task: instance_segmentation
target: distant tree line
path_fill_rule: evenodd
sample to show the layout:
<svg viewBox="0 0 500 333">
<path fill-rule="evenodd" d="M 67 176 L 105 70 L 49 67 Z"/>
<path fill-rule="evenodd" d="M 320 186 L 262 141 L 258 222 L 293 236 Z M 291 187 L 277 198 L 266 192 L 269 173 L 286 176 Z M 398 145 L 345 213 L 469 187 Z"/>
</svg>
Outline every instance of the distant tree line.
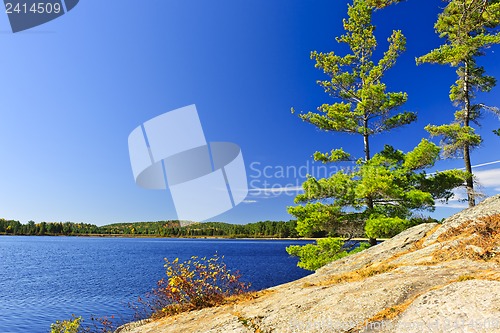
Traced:
<svg viewBox="0 0 500 333">
<path fill-rule="evenodd" d="M 90 224 L 85 223 L 63 222 L 46 222 L 36 223 L 30 220 L 27 224 L 23 224 L 15 220 L 10 220 L 0 219 L 0 234 L 15 235 L 66 235 L 89 234 L 96 234 L 100 233 L 100 227 Z"/>
<path fill-rule="evenodd" d="M 280 238 L 299 237 L 296 228 L 297 225 L 295 219 L 287 222 L 281 221 L 264 221 L 242 225 L 217 222 L 194 223 L 181 227 L 178 221 L 139 222 L 135 223 L 124 223 L 108 225 L 101 228 L 103 234 L 148 235 L 154 235 L 164 237 L 192 237 L 209 236 L 232 237 L 273 237 Z"/>
<path fill-rule="evenodd" d="M 296 230 L 297 224 L 295 220 L 286 221 L 264 221 L 242 225 L 217 222 L 195 223 L 183 226 L 176 220 L 149 222 L 119 223 L 102 226 L 97 226 L 92 224 L 68 222 L 44 222 L 36 223 L 30 220 L 27 224 L 23 224 L 15 220 L 0 219 L 0 235 L 73 235 L 129 235 L 169 237 L 232 237 L 241 238 L 245 237 L 254 238 L 264 237 L 281 238 L 295 238 L 299 236 Z"/>
</svg>

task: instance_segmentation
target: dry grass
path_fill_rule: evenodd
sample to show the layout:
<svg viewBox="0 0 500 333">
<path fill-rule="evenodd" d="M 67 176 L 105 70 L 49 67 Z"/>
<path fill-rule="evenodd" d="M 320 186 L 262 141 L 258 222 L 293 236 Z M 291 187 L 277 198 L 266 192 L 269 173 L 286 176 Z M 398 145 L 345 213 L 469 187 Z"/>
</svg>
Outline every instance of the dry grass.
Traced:
<svg viewBox="0 0 500 333">
<path fill-rule="evenodd" d="M 276 291 L 267 289 L 265 290 L 254 292 L 247 292 L 242 294 L 236 295 L 231 296 L 224 299 L 222 303 L 218 305 L 224 305 L 231 304 L 229 305 L 240 304 L 244 302 L 251 301 L 252 301 L 261 297 L 267 295 L 274 293 Z"/>
<path fill-rule="evenodd" d="M 442 263 L 434 258 L 432 258 L 432 259 L 412 264 L 412 265 L 419 266 L 434 266 L 439 264 Z"/>
<path fill-rule="evenodd" d="M 465 274 L 460 276 L 455 280 L 451 282 L 461 282 L 471 280 L 477 280 L 500 281 L 500 271 L 498 270 L 484 270 L 476 272 L 469 274 Z"/>
<path fill-rule="evenodd" d="M 389 307 L 384 309 L 372 317 L 356 327 L 348 331 L 347 333 L 352 333 L 361 331 L 364 327 L 371 327 L 370 323 L 375 327 L 377 323 L 390 321 L 396 318 L 406 311 L 415 300 L 421 296 L 431 291 L 439 290 L 448 285 L 455 282 L 461 282 L 475 279 L 479 280 L 500 281 L 500 270 L 483 270 L 475 273 L 460 275 L 457 279 L 451 280 L 443 284 L 438 285 L 412 295 L 401 303 Z"/>
<path fill-rule="evenodd" d="M 440 228 L 441 228 L 442 224 L 438 224 L 426 233 L 424 237 L 413 244 L 413 251 L 419 250 L 423 248 L 423 245 L 428 238 L 433 234 Z"/>
<path fill-rule="evenodd" d="M 366 326 L 370 327 L 370 323 L 377 323 L 393 320 L 407 310 L 410 305 L 418 298 L 422 295 L 431 291 L 440 289 L 446 286 L 447 284 L 437 285 L 426 290 L 415 294 L 410 297 L 399 304 L 384 309 L 363 323 L 363 327 Z M 360 327 L 358 327 L 351 331 L 354 332 L 358 332 Z"/>
<path fill-rule="evenodd" d="M 376 323 L 386 322 L 394 319 L 407 310 L 407 309 L 419 296 L 424 293 L 419 293 L 401 303 L 387 308 L 381 311 L 371 318 L 365 321 L 361 324 L 347 332 L 348 333 L 360 332 L 363 328 L 368 327 L 375 326 Z"/>
<path fill-rule="evenodd" d="M 385 261 L 386 265 L 387 264 L 409 253 L 422 249 L 423 247 L 424 242 L 442 226 L 441 224 L 438 224 L 430 230 L 426 232 L 426 233 L 423 238 L 415 242 L 410 246 L 408 250 L 399 252 L 386 260 Z M 398 267 L 400 266 L 402 265 L 398 265 Z"/>
<path fill-rule="evenodd" d="M 373 276 L 391 271 L 405 264 L 391 264 L 391 262 L 406 254 L 423 248 L 423 244 L 427 238 L 431 236 L 435 231 L 441 227 L 441 225 L 437 225 L 427 232 L 423 238 L 413 244 L 408 250 L 400 252 L 396 254 L 384 261 L 378 264 L 371 264 L 358 270 L 337 275 L 334 275 L 326 280 L 316 284 L 307 282 L 302 285 L 304 288 L 316 286 L 327 286 L 344 282 L 351 282 L 360 281 Z"/>
<path fill-rule="evenodd" d="M 245 317 L 238 311 L 238 312 L 231 313 L 237 317 L 239 322 L 245 327 L 255 333 L 268 333 L 268 331 L 263 329 L 259 327 L 259 322 L 265 317 L 261 316 L 258 316 L 253 318 L 249 318 Z"/>
<path fill-rule="evenodd" d="M 376 265 L 373 264 L 363 268 L 354 271 L 332 276 L 325 280 L 316 285 L 323 286 L 327 286 L 344 282 L 351 282 L 360 281 L 373 276 L 384 273 L 394 270 L 398 266 L 381 263 L 382 264 Z"/>
<path fill-rule="evenodd" d="M 492 281 L 496 281 L 500 282 L 500 271 L 498 270 L 487 270 L 477 274 L 476 279 L 487 280 Z"/>
<path fill-rule="evenodd" d="M 351 333 L 358 332 L 366 327 L 376 327 L 376 323 L 386 322 L 396 318 L 406 311 L 415 300 L 421 296 L 431 291 L 439 290 L 448 285 L 455 282 L 461 282 L 475 279 L 479 280 L 500 281 L 500 270 L 484 270 L 476 272 L 461 275 L 456 279 L 451 280 L 443 284 L 438 285 L 419 292 L 412 295 L 400 303 L 386 308 L 379 312 L 377 314 L 356 327 L 348 331 L 347 333 Z"/>
<path fill-rule="evenodd" d="M 467 280 L 472 280 L 476 279 L 476 277 L 472 275 L 466 274 L 464 275 L 462 275 L 458 277 L 456 281 L 458 282 L 469 281 Z"/>
<path fill-rule="evenodd" d="M 467 274 L 461 275 L 456 279 L 450 281 L 445 284 L 435 286 L 417 294 L 406 300 L 402 303 L 385 309 L 380 312 L 376 315 L 368 320 L 368 322 L 373 322 L 385 320 L 389 320 L 393 319 L 406 310 L 416 299 L 422 295 L 431 291 L 440 289 L 452 283 L 457 282 L 462 282 L 476 279 L 481 280 L 500 281 L 500 271 L 494 270 L 486 270 L 471 274 Z"/>
<path fill-rule="evenodd" d="M 485 217 L 469 223 L 465 223 L 456 228 L 452 228 L 438 237 L 438 241 L 443 242 L 454 242 L 454 244 L 442 248 L 434 253 L 434 258 L 438 261 L 447 261 L 466 258 L 474 260 L 495 261 L 500 262 L 500 256 L 497 252 L 500 247 L 500 215 Z"/>
<path fill-rule="evenodd" d="M 233 295 L 226 297 L 219 302 L 213 304 L 213 305 L 205 307 L 203 308 L 211 308 L 223 306 L 234 305 L 238 305 L 246 302 L 250 302 L 255 300 L 266 295 L 274 293 L 274 290 L 261 290 L 263 291 L 250 292 L 246 292 L 241 294 Z M 193 308 L 180 304 L 173 304 L 170 306 L 175 306 L 174 311 L 159 313 L 152 313 L 154 314 L 149 318 L 155 320 L 167 317 L 174 317 L 185 314 L 184 313 L 202 309 Z"/>
<path fill-rule="evenodd" d="M 378 322 L 391 320 L 395 318 L 404 312 L 421 294 L 418 294 L 408 299 L 402 303 L 387 308 L 381 311 L 367 321 L 370 322 Z"/>
</svg>

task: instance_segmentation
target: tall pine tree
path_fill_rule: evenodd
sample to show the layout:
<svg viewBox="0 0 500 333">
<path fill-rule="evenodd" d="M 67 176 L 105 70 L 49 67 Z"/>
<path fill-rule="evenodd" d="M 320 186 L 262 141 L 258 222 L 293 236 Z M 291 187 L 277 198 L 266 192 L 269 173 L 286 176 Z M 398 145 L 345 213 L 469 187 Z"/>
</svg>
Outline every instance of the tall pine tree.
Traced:
<svg viewBox="0 0 500 333">
<path fill-rule="evenodd" d="M 500 22 L 500 0 L 447 0 L 448 4 L 439 16 L 435 26 L 436 31 L 445 41 L 442 46 L 417 59 L 417 64 L 426 63 L 448 64 L 456 68 L 457 79 L 450 92 L 450 98 L 454 105 L 459 108 L 455 113 L 454 121 L 450 124 L 437 126 L 431 124 L 425 128 L 433 136 L 441 136 L 444 155 L 450 157 L 458 156 L 463 158 L 467 175 L 466 179 L 467 197 L 469 206 L 474 206 L 476 198 L 470 152 L 481 144 L 482 138 L 471 125 L 478 124 L 484 109 L 500 115 L 498 108 L 489 106 L 475 101 L 477 92 L 489 92 L 496 84 L 496 79 L 485 74 L 485 69 L 477 64 L 477 58 L 485 54 L 484 50 L 492 45 L 500 43 L 500 36 L 498 29 Z"/>
<path fill-rule="evenodd" d="M 367 163 L 372 158 L 370 143 L 370 137 L 410 123 L 416 119 L 416 115 L 411 112 L 394 112 L 407 101 L 407 94 L 403 92 L 387 92 L 386 86 L 382 81 L 383 76 L 387 70 L 394 66 L 397 58 L 405 49 L 406 40 L 401 31 L 394 31 L 388 39 L 389 45 L 382 58 L 377 61 L 373 60 L 373 53 L 377 46 L 372 19 L 375 6 L 381 7 L 390 2 L 363 0 L 354 0 L 352 5 L 348 5 L 348 18 L 342 22 L 346 33 L 336 39 L 338 43 L 347 44 L 351 52 L 344 56 L 338 55 L 334 52 L 323 53 L 315 51 L 311 52 L 311 58 L 316 61 L 315 67 L 320 69 L 329 76 L 329 80 L 317 81 L 325 92 L 335 99 L 334 104 L 324 104 L 318 107 L 318 112 L 300 113 L 299 117 L 303 120 L 310 123 L 327 132 L 341 132 L 361 136 L 364 148 L 364 162 Z M 353 160 L 352 156 L 341 148 L 326 153 L 316 152 L 313 159 L 326 163 Z M 325 194 L 314 194 L 307 182 L 304 186 L 306 193 L 296 198 L 296 202 L 305 202 L 304 195 L 311 201 L 324 199 Z M 372 192 L 366 191 L 363 200 L 366 207 L 366 217 L 374 212 L 376 203 Z M 298 217 L 299 221 L 309 218 L 310 207 L 299 206 L 289 208 L 289 212 Z M 340 208 L 342 199 L 332 205 L 317 208 L 321 211 Z M 343 203 L 347 206 L 358 206 L 362 203 L 357 202 Z M 310 212 L 321 220 L 320 213 Z"/>
</svg>

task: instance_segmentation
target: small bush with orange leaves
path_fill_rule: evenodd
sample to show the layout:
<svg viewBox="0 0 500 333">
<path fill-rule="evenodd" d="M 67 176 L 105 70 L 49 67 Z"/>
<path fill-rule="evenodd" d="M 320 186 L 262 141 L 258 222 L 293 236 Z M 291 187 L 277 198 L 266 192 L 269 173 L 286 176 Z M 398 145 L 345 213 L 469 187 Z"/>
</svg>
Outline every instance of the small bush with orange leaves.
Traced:
<svg viewBox="0 0 500 333">
<path fill-rule="evenodd" d="M 230 296 L 243 294 L 248 291 L 250 284 L 240 281 L 241 275 L 237 272 L 231 272 L 223 261 L 223 257 L 216 254 L 210 258 L 205 257 L 201 258 L 194 256 L 188 260 L 181 263 L 178 258 L 172 261 L 165 258 L 166 277 L 157 282 L 157 286 L 143 298 L 139 298 L 139 306 L 135 305 L 136 317 L 151 317 L 155 318 L 222 304 Z"/>
</svg>

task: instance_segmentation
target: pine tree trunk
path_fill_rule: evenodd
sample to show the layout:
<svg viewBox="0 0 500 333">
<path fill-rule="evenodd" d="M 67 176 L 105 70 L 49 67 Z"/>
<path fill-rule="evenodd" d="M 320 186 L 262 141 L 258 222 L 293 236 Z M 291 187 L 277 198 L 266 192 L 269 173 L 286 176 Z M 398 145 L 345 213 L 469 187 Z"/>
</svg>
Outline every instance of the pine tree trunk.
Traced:
<svg viewBox="0 0 500 333">
<path fill-rule="evenodd" d="M 467 196 L 469 207 L 475 206 L 474 184 L 473 182 L 472 167 L 470 155 L 470 146 L 467 141 L 464 146 L 463 155 L 464 162 L 466 171 L 469 175 L 466 180 L 466 186 Z M 464 102 L 465 106 L 464 123 L 464 127 L 469 127 L 470 123 L 470 118 L 471 108 L 470 97 L 469 80 L 470 82 L 469 73 L 469 65 L 468 61 L 465 61 L 464 76 Z"/>
<path fill-rule="evenodd" d="M 363 135 L 364 139 L 364 143 L 365 161 L 366 161 L 370 160 L 371 156 L 370 155 L 369 138 L 369 134 L 367 133 L 367 129 L 368 125 L 366 120 L 366 122 L 365 133 Z"/>
<path fill-rule="evenodd" d="M 369 138 L 368 129 L 368 121 L 369 120 L 365 119 L 364 124 L 364 133 L 363 135 L 364 139 L 364 143 L 365 161 L 366 161 L 370 160 L 371 156 L 370 155 Z M 373 200 L 371 196 L 368 196 L 366 199 L 367 210 L 369 214 L 373 211 L 374 207 Z M 369 242 L 371 246 L 377 245 L 377 240 L 373 238 L 369 238 Z"/>
<path fill-rule="evenodd" d="M 469 175 L 466 180 L 467 197 L 469 206 L 470 207 L 476 206 L 475 205 L 474 185 L 473 182 L 472 169 L 470 155 L 470 150 L 468 145 L 467 144 L 464 148 L 464 156 L 465 169 L 468 174 L 469 172 Z"/>
</svg>

